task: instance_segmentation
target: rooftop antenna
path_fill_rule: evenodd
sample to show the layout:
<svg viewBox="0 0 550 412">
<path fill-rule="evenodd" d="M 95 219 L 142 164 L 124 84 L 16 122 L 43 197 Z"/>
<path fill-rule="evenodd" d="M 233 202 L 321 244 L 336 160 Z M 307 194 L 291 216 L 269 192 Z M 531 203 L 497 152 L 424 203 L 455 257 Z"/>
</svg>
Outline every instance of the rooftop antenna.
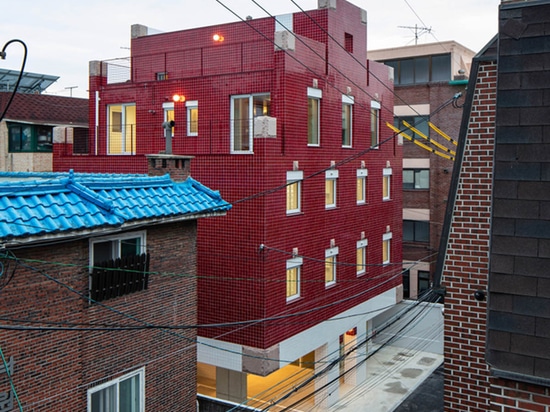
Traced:
<svg viewBox="0 0 550 412">
<path fill-rule="evenodd" d="M 414 31 L 415 39 L 415 45 L 417 45 L 418 39 L 420 36 L 426 33 L 431 33 L 431 26 L 430 28 L 424 27 L 419 27 L 415 23 L 415 26 L 398 26 L 399 28 L 403 28 L 412 30 Z"/>
</svg>

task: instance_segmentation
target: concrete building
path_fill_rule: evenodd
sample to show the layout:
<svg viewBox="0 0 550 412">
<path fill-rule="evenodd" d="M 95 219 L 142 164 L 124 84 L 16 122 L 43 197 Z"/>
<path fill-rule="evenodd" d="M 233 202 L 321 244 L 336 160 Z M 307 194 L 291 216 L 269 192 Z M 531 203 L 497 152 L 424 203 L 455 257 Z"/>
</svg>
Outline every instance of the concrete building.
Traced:
<svg viewBox="0 0 550 412">
<path fill-rule="evenodd" d="M 431 287 L 438 253 L 462 115 L 462 105 L 471 65 L 474 52 L 453 41 L 442 42 L 368 51 L 369 58 L 393 67 L 395 98 L 393 131 L 402 132 L 403 146 L 403 248 L 404 270 L 403 277 L 404 297 L 415 299 Z"/>
<path fill-rule="evenodd" d="M 198 316 L 200 325 L 198 347 L 198 388 L 201 404 L 217 402 L 258 407 L 269 401 L 284 402 L 292 388 L 287 383 L 313 382 L 296 397 L 309 398 L 319 406 L 337 403 L 341 384 L 359 385 L 367 376 L 365 364 L 374 316 L 401 300 L 402 176 L 402 147 L 390 129 L 381 126 L 393 120 L 393 83 L 389 67 L 366 59 L 366 11 L 344 0 L 320 1 L 317 10 L 160 34 L 140 25 L 132 26 L 131 56 L 125 66 L 119 62 L 90 62 L 90 124 L 92 133 L 88 155 L 75 156 L 70 142 L 53 146 L 55 170 L 119 172 L 143 172 L 148 165 L 144 154 L 162 152 L 193 156 L 192 177 L 217 190 L 234 206 L 227 217 L 198 224 Z"/>
</svg>

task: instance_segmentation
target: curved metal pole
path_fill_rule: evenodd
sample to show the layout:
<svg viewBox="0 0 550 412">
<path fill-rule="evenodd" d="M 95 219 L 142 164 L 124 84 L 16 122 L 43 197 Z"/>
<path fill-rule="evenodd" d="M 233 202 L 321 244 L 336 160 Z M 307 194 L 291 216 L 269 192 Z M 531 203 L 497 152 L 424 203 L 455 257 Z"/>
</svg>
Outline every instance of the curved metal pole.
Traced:
<svg viewBox="0 0 550 412">
<path fill-rule="evenodd" d="M 27 56 L 27 47 L 25 43 L 21 40 L 17 39 L 14 39 L 7 42 L 2 49 L 0 53 L 0 58 L 4 60 L 6 57 L 6 53 L 5 51 L 8 45 L 12 43 L 17 42 L 23 46 L 24 50 L 24 54 L 20 71 L 18 78 L 13 91 L 9 100 L 4 110 L 0 116 L 0 122 L 2 121 L 10 106 L 16 93 L 21 80 L 26 62 Z"/>
</svg>

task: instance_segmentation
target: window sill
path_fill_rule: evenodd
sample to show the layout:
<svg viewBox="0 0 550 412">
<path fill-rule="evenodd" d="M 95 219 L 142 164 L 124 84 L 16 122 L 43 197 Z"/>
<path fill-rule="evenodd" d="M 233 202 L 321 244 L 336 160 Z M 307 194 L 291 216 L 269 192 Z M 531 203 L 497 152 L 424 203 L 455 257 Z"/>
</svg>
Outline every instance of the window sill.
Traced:
<svg viewBox="0 0 550 412">
<path fill-rule="evenodd" d="M 305 214 L 300 210 L 301 211 L 294 211 L 290 212 L 288 211 L 286 212 L 286 216 L 301 216 Z"/>
<path fill-rule="evenodd" d="M 299 294 L 298 296 L 294 296 L 286 299 L 286 303 L 288 304 L 296 302 L 301 300 L 301 296 Z"/>
<path fill-rule="evenodd" d="M 326 283 L 325 285 L 325 289 L 329 289 L 335 287 L 336 285 L 336 281 L 330 283 Z"/>
</svg>

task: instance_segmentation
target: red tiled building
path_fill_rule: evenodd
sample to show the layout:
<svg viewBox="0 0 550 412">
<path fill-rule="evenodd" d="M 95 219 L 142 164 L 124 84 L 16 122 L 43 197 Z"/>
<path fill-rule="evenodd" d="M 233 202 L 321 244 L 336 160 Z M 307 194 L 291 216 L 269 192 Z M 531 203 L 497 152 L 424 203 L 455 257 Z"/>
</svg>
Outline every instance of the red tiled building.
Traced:
<svg viewBox="0 0 550 412">
<path fill-rule="evenodd" d="M 367 12 L 343 0 L 320 1 L 317 10 L 168 33 L 150 34 L 145 26 L 133 25 L 130 64 L 124 67 L 114 62 L 90 62 L 90 155 L 71 156 L 71 144 L 54 146 L 54 166 L 56 170 L 119 172 L 144 172 L 147 168 L 146 154 L 164 151 L 193 156 L 191 176 L 220 192 L 234 207 L 226 217 L 199 223 L 198 234 L 198 323 L 223 326 L 198 328 L 199 393 L 227 401 L 242 403 L 267 386 L 270 375 L 298 370 L 306 378 L 319 371 L 313 392 L 317 403 L 334 403 L 338 398 L 340 368 L 325 368 L 328 360 L 355 371 L 345 376 L 346 383 L 360 383 L 367 375 L 362 359 L 366 356 L 372 316 L 401 299 L 401 249 L 402 223 L 401 186 L 402 148 L 384 123 L 393 121 L 393 83 L 387 66 L 367 60 Z M 173 137 L 164 138 L 163 122 L 174 120 Z M 346 345 L 359 345 L 351 360 L 342 358 Z M 185 96 L 185 100 L 173 102 L 173 95 Z"/>
</svg>

